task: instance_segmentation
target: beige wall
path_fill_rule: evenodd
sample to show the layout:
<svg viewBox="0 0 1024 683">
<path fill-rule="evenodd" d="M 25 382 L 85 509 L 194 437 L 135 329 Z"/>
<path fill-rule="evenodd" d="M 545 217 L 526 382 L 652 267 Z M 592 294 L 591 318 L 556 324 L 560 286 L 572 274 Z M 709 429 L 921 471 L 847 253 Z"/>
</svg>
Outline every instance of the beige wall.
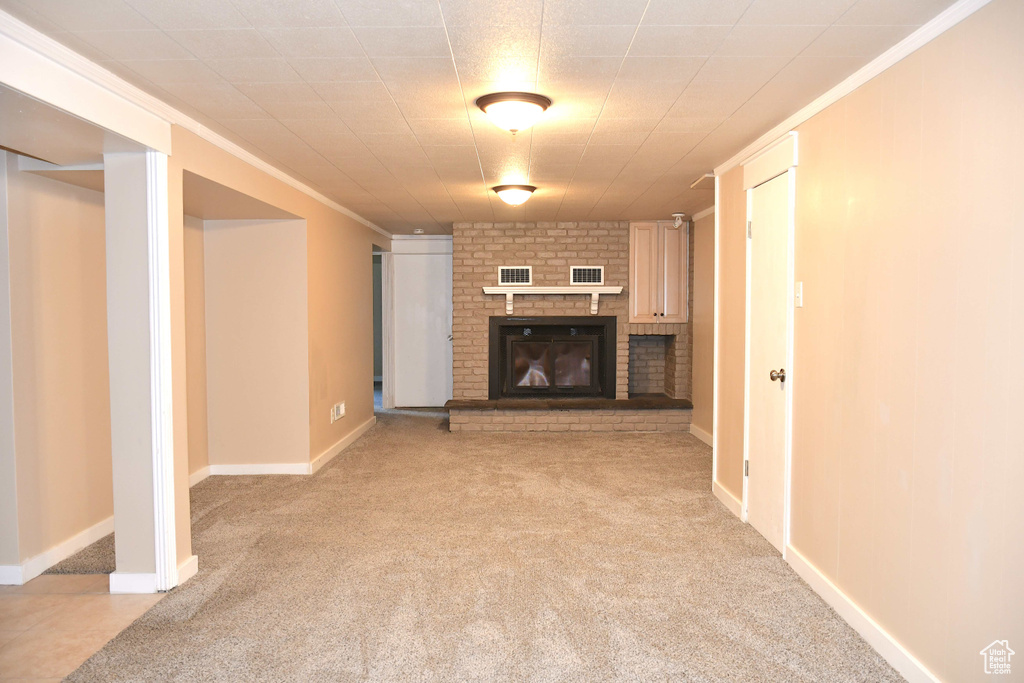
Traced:
<svg viewBox="0 0 1024 683">
<path fill-rule="evenodd" d="M 714 235 L 715 217 L 713 213 L 693 222 L 692 287 L 692 330 L 693 338 L 692 351 L 693 355 L 692 370 L 692 400 L 693 404 L 692 425 L 708 434 L 712 434 L 714 354 Z"/>
<path fill-rule="evenodd" d="M 718 252 L 719 282 L 719 341 L 717 362 L 718 376 L 716 455 L 716 482 L 738 500 L 742 499 L 743 476 L 745 337 L 746 261 L 746 206 L 742 168 L 738 167 L 719 177 L 719 203 L 717 207 L 719 226 Z"/>
<path fill-rule="evenodd" d="M 796 280 L 804 282 L 805 304 L 796 314 L 792 504 L 792 545 L 937 676 L 952 681 L 984 680 L 979 651 L 995 638 L 1024 644 L 1024 584 L 1018 579 L 1024 562 L 1024 501 L 1024 432 L 1019 428 L 1024 382 L 1024 195 L 1020 160 L 1024 155 L 1020 123 L 1024 118 L 1024 4 L 997 0 L 799 128 L 800 164 L 797 171 Z M 723 179 L 723 203 L 738 204 L 743 189 Z M 735 290 L 739 262 L 731 257 L 722 277 Z M 738 468 L 739 450 L 719 451 L 719 462 Z M 719 418 L 719 439 L 739 426 Z M 735 318 L 743 299 L 722 297 Z M 728 357 L 730 373 L 743 372 L 740 357 Z M 724 232 L 737 232 L 735 219 Z"/>
<path fill-rule="evenodd" d="M 305 464 L 310 461 L 308 346 L 306 319 L 306 229 L 303 221 L 230 221 L 205 221 L 204 236 L 204 273 L 206 309 L 207 404 L 208 410 L 209 462 L 214 465 L 237 465 L 287 463 Z"/>
<path fill-rule="evenodd" d="M 113 512 L 106 314 L 104 194 L 18 171 L 14 155 L 8 155 L 8 201 L 14 398 L 20 561 L 26 560 L 110 517 Z"/>
<path fill-rule="evenodd" d="M 171 221 L 175 220 L 174 204 L 181 206 L 181 172 L 187 170 L 303 218 L 306 222 L 307 276 L 308 370 L 309 383 L 308 406 L 309 457 L 314 458 L 345 439 L 373 417 L 372 379 L 373 375 L 372 300 L 371 252 L 374 244 L 390 250 L 390 240 L 353 219 L 264 173 L 179 127 L 172 128 L 174 152 L 170 159 L 172 184 L 177 183 L 177 197 L 171 196 Z M 346 402 L 346 417 L 331 425 L 330 406 L 341 401 Z M 187 452 L 176 449 L 176 461 L 187 464 Z"/>
<path fill-rule="evenodd" d="M 206 337 L 204 239 L 203 221 L 190 216 L 184 216 L 184 281 L 185 299 L 187 395 L 188 425 L 188 455 L 189 473 L 193 474 L 202 470 L 209 465 L 208 447 L 206 355 Z"/>
</svg>

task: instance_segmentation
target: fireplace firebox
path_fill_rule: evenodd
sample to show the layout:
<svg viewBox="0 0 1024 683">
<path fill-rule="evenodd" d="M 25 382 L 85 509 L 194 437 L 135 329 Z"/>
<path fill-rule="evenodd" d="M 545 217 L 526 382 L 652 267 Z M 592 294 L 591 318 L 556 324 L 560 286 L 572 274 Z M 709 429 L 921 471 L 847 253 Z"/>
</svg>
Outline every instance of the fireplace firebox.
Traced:
<svg viewBox="0 0 1024 683">
<path fill-rule="evenodd" d="M 493 400 L 504 398 L 543 398 L 596 397 L 615 398 L 616 317 L 495 317 L 490 318 L 489 343 L 489 398 Z"/>
</svg>

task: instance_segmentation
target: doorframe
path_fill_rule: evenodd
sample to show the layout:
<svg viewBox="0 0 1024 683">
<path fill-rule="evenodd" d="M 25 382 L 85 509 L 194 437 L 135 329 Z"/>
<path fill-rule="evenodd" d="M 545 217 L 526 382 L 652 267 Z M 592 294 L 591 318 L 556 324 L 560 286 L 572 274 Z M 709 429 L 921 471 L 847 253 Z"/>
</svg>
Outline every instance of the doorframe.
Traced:
<svg viewBox="0 0 1024 683">
<path fill-rule="evenodd" d="M 389 251 L 381 251 L 381 327 L 382 349 L 382 408 L 390 410 L 395 408 L 395 355 L 394 332 L 394 266 L 393 253 Z"/>
<path fill-rule="evenodd" d="M 790 543 L 792 468 L 793 393 L 796 374 L 794 366 L 795 290 L 795 223 L 796 201 L 796 171 L 798 164 L 798 132 L 792 131 L 742 163 L 746 198 L 746 216 L 748 227 L 753 217 L 753 191 L 755 187 L 783 175 L 788 177 L 788 200 L 786 290 L 787 294 L 786 347 L 785 363 L 787 388 L 785 399 L 783 497 L 783 524 L 782 555 L 785 560 Z M 745 304 L 743 460 L 745 472 L 749 461 L 750 431 L 751 334 L 752 242 L 748 234 L 745 247 Z M 743 478 L 741 509 L 741 520 L 748 523 L 748 475 L 744 473 Z"/>
</svg>

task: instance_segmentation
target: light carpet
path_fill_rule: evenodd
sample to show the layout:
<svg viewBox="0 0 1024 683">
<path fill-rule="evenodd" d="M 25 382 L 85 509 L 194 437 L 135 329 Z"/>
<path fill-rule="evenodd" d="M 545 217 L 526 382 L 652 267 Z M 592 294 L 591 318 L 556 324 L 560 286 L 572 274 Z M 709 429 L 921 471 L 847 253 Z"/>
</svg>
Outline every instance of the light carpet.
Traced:
<svg viewBox="0 0 1024 683">
<path fill-rule="evenodd" d="M 364 437 L 314 476 L 212 477 L 193 488 L 193 544 L 201 562 L 198 575 L 175 590 L 72 674 L 70 681 L 603 681 L 608 680 L 893 681 L 901 678 L 791 570 L 767 541 L 733 516 L 710 494 L 711 451 L 691 435 L 449 434 L 436 416 L 389 413 Z"/>
</svg>

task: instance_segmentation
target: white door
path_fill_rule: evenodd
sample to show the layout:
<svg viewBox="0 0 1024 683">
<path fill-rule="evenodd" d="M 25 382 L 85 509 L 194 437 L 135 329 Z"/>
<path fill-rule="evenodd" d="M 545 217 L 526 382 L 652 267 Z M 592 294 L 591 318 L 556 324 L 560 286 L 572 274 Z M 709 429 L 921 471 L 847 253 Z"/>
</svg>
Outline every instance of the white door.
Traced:
<svg viewBox="0 0 1024 683">
<path fill-rule="evenodd" d="M 747 478 L 747 521 L 778 549 L 783 551 L 786 468 L 787 392 L 790 386 L 782 373 L 787 372 L 789 293 L 790 171 L 751 189 L 750 203 L 750 233 L 749 244 L 750 264 L 748 463 Z"/>
<path fill-rule="evenodd" d="M 394 394 L 396 407 L 439 407 L 452 398 L 453 384 L 452 361 L 452 254 L 411 254 L 393 253 L 394 267 Z"/>
</svg>

